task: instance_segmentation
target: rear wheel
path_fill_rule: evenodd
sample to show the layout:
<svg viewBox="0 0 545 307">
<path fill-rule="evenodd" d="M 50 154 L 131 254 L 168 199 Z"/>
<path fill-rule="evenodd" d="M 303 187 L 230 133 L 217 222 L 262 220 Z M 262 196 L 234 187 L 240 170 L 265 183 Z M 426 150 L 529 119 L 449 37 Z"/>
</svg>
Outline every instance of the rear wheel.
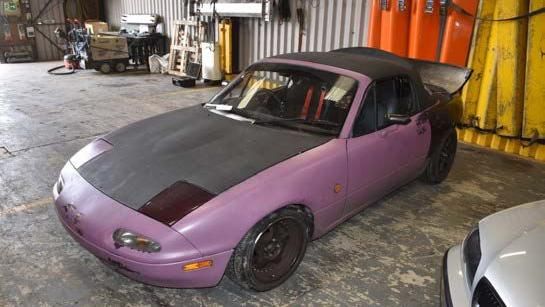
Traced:
<svg viewBox="0 0 545 307">
<path fill-rule="evenodd" d="M 421 178 L 428 183 L 433 184 L 437 184 L 443 181 L 448 175 L 454 161 L 457 147 L 457 137 L 456 130 L 454 129 L 445 134 L 438 147 L 435 149 L 430 158 L 427 166 Z"/>
<path fill-rule="evenodd" d="M 242 287 L 259 291 L 267 291 L 281 284 L 296 270 L 304 255 L 310 235 L 311 219 L 305 211 L 297 207 L 286 207 L 267 216 L 253 227 L 244 237 L 234 251 L 226 272 L 227 276 Z"/>
<path fill-rule="evenodd" d="M 125 63 L 121 62 L 117 62 L 115 65 L 115 71 L 119 73 L 121 73 L 126 71 L 126 67 Z"/>
<path fill-rule="evenodd" d="M 110 63 L 105 62 L 100 65 L 100 71 L 105 74 L 109 74 L 112 70 L 112 68 L 110 64 Z"/>
</svg>

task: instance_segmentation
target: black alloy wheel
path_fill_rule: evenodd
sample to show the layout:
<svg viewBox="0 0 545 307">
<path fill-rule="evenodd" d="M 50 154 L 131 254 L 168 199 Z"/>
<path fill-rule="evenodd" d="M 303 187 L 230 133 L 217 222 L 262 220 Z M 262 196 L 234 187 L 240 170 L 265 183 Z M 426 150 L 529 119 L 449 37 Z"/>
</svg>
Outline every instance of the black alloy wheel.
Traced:
<svg viewBox="0 0 545 307">
<path fill-rule="evenodd" d="M 287 217 L 273 223 L 264 231 L 260 233 L 256 242 L 250 263 L 255 279 L 261 283 L 268 284 L 276 282 L 288 273 L 298 261 L 302 250 L 302 245 L 305 240 L 304 228 L 301 228 L 301 224 L 292 217 Z"/>
<path fill-rule="evenodd" d="M 245 288 L 261 291 L 267 291 L 281 284 L 296 270 L 304 255 L 310 236 L 310 229 L 311 217 L 302 209 L 295 207 L 286 207 L 275 212 L 266 217 L 254 226 L 241 241 L 232 255 L 227 272 L 229 278 Z"/>
<path fill-rule="evenodd" d="M 428 164 L 421 178 L 426 182 L 432 184 L 437 184 L 446 179 L 454 162 L 457 148 L 457 137 L 456 130 L 453 129 L 447 132 L 437 147 L 431 155 L 429 159 Z"/>
</svg>

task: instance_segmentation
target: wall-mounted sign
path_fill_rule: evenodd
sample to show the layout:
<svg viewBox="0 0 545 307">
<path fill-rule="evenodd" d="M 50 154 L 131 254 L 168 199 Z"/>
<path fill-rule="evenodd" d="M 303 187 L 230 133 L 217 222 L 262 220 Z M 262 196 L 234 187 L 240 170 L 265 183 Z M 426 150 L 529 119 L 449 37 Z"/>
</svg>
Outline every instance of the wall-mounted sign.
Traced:
<svg viewBox="0 0 545 307">
<path fill-rule="evenodd" d="M 4 15 L 9 16 L 19 16 L 21 15 L 20 2 L 19 0 L 8 0 L 10 1 L 5 1 L 3 2 L 4 10 Z"/>
<path fill-rule="evenodd" d="M 28 38 L 32 38 L 35 37 L 35 32 L 34 27 L 30 26 L 29 26 L 27 27 L 26 28 L 26 33 Z"/>
</svg>

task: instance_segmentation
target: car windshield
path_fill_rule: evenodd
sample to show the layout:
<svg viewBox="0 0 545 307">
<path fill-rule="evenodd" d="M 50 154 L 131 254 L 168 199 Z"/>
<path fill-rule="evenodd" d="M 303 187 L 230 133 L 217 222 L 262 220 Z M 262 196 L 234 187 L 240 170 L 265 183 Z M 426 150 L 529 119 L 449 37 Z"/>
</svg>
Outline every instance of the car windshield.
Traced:
<svg viewBox="0 0 545 307">
<path fill-rule="evenodd" d="M 353 100 L 358 85 L 357 81 L 352 78 L 330 72 L 312 69 L 299 66 L 275 64 L 257 64 L 245 71 L 207 104 L 205 106 L 219 113 L 227 114 L 232 113 L 245 119 L 249 119 L 255 124 L 274 126 L 290 129 L 304 130 L 308 132 L 334 135 L 338 135 L 343 125 Z"/>
</svg>

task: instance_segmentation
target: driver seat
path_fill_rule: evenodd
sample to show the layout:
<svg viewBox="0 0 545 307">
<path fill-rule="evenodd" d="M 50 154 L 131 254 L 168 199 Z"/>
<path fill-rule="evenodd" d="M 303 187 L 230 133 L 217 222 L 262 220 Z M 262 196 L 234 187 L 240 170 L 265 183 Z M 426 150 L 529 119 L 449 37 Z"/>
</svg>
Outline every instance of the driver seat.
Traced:
<svg viewBox="0 0 545 307">
<path fill-rule="evenodd" d="M 286 96 L 287 106 L 285 117 L 290 117 L 306 116 L 311 103 L 314 90 L 314 85 L 308 78 L 304 77 L 292 77 L 293 83 L 287 90 Z M 305 105 L 307 109 L 306 114 L 304 113 Z M 307 97 L 311 97 L 308 100 Z"/>
</svg>

